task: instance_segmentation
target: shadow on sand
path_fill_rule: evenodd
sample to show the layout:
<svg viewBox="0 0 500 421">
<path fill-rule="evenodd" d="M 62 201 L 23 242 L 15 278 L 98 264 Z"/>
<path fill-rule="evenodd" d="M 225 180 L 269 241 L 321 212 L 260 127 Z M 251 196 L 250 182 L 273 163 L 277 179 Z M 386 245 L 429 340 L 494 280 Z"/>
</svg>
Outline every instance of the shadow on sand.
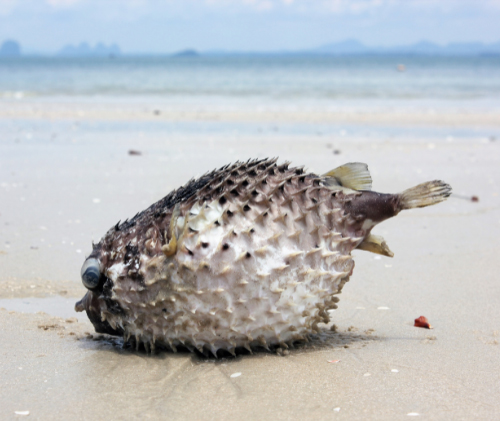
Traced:
<svg viewBox="0 0 500 421">
<path fill-rule="evenodd" d="M 195 348 L 184 346 L 178 346 L 175 352 L 168 347 L 159 345 L 152 351 L 141 343 L 136 347 L 135 340 L 131 339 L 125 343 L 122 337 L 115 337 L 103 334 L 91 335 L 81 339 L 83 348 L 91 347 L 97 350 L 129 355 L 146 356 L 160 359 L 191 355 L 192 362 L 212 361 L 225 363 L 239 360 L 243 358 L 249 358 L 267 355 L 282 356 L 295 355 L 314 352 L 320 350 L 356 347 L 363 347 L 371 342 L 383 340 L 374 334 L 372 329 L 359 333 L 356 328 L 350 327 L 344 332 L 324 328 L 319 333 L 309 335 L 306 340 L 267 347 L 258 346 L 252 347 L 252 352 L 242 347 L 236 347 L 234 354 L 224 350 L 218 350 L 216 357 L 206 348 L 201 352 Z"/>
</svg>

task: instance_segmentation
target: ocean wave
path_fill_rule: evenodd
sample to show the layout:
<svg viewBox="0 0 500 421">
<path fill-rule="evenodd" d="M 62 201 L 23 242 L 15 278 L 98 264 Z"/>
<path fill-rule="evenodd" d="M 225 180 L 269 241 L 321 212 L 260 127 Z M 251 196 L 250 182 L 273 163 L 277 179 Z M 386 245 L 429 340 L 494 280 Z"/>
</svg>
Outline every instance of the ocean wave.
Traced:
<svg viewBox="0 0 500 421">
<path fill-rule="evenodd" d="M 0 91 L 0 98 L 5 99 L 10 99 L 21 100 L 26 98 L 30 98 L 39 96 L 36 92 L 30 91 Z"/>
</svg>

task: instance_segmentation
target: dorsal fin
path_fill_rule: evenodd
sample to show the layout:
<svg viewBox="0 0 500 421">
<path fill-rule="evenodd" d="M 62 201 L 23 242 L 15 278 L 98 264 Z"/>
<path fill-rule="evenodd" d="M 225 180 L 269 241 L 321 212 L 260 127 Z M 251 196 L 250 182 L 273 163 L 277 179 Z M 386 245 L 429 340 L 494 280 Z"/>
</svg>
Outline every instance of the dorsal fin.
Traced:
<svg viewBox="0 0 500 421">
<path fill-rule="evenodd" d="M 329 177 L 328 184 L 333 186 L 337 185 L 355 190 L 371 190 L 372 186 L 372 180 L 366 163 L 347 163 L 332 170 L 323 175 L 323 177 Z"/>
</svg>

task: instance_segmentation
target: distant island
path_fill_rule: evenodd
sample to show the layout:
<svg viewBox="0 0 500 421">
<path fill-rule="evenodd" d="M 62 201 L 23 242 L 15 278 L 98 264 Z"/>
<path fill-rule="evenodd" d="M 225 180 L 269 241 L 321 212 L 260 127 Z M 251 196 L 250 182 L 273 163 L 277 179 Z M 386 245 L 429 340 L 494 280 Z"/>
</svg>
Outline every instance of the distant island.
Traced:
<svg viewBox="0 0 500 421">
<path fill-rule="evenodd" d="M 19 43 L 17 41 L 13 40 L 5 40 L 2 44 L 0 48 L 0 57 L 17 57 L 21 55 L 21 47 Z"/>
<path fill-rule="evenodd" d="M 184 57 L 188 58 L 195 57 L 199 57 L 200 55 L 196 50 L 192 49 L 186 49 L 172 54 L 172 57 Z"/>
<path fill-rule="evenodd" d="M 113 57 L 122 55 L 120 47 L 116 44 L 106 45 L 102 43 L 98 43 L 93 47 L 85 42 L 83 42 L 78 45 L 67 45 L 60 50 L 57 55 L 59 56 L 72 57 Z"/>
</svg>

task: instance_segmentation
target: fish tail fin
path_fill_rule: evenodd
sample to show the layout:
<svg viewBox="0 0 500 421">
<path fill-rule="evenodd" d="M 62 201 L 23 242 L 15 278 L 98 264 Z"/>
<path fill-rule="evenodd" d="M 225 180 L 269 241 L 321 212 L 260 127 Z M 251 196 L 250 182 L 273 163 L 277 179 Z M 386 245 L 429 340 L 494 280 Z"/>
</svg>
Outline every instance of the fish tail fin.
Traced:
<svg viewBox="0 0 500 421">
<path fill-rule="evenodd" d="M 416 186 L 406 190 L 399 194 L 399 205 L 401 210 L 430 206 L 442 202 L 451 195 L 451 186 L 440 180 L 434 180 Z"/>
</svg>

